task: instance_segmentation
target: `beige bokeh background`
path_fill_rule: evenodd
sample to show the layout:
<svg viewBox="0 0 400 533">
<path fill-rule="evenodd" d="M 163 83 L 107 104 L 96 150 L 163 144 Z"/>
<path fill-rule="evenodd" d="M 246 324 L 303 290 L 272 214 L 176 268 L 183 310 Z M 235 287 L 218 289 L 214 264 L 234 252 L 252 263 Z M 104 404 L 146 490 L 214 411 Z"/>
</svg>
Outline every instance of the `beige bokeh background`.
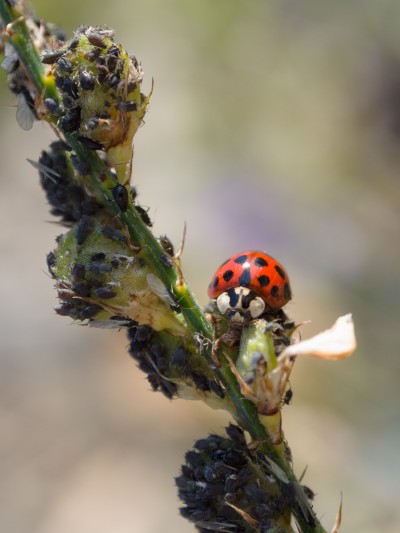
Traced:
<svg viewBox="0 0 400 533">
<path fill-rule="evenodd" d="M 400 489 L 399 360 L 398 346 L 400 241 L 400 5 L 396 0 L 379 2 L 184 0 L 119 1 L 35 2 L 37 12 L 71 32 L 81 23 L 108 25 L 116 30 L 116 39 L 143 62 L 146 91 L 155 77 L 155 89 L 146 123 L 137 134 L 133 179 L 143 205 L 149 207 L 156 234 L 166 233 L 178 245 L 185 220 L 188 230 L 183 262 L 187 279 L 202 305 L 206 303 L 206 287 L 216 266 L 231 254 L 247 248 L 264 249 L 281 260 L 291 275 L 294 297 L 287 310 L 297 321 L 312 320 L 302 331 L 306 337 L 330 325 L 338 315 L 353 312 L 360 348 L 351 360 L 335 363 L 306 360 L 297 362 L 292 381 L 294 400 L 284 411 L 284 427 L 293 452 L 296 473 L 308 466 L 305 480 L 316 492 L 315 508 L 328 530 L 333 524 L 341 493 L 344 501 L 343 532 L 394 533 L 400 530 L 399 493 Z M 84 328 L 54 314 L 55 294 L 45 268 L 45 255 L 63 229 L 52 222 L 36 174 L 25 158 L 35 159 L 54 137 L 44 125 L 36 124 L 32 132 L 22 132 L 15 122 L 14 98 L 3 88 L 1 94 L 0 301 L 0 531 L 7 533 L 146 533 L 194 531 L 192 526 L 179 517 L 174 481 L 184 454 L 195 439 L 222 429 L 228 418 L 199 404 L 169 400 L 150 392 L 145 378 L 126 353 L 126 335 Z"/>
</svg>

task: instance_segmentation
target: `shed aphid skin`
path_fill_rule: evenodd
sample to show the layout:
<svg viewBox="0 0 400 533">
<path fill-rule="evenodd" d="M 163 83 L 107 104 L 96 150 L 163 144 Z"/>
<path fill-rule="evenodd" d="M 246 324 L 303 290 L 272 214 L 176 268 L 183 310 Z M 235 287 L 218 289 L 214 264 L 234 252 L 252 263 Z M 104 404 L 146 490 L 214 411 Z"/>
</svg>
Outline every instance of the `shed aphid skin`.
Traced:
<svg viewBox="0 0 400 533">
<path fill-rule="evenodd" d="M 245 251 L 231 257 L 221 265 L 214 275 L 208 289 L 208 296 L 215 299 L 219 311 L 234 323 L 242 324 L 259 317 L 265 312 L 275 312 L 282 308 L 291 298 L 291 290 L 288 275 L 282 265 L 272 257 L 261 251 Z"/>
</svg>

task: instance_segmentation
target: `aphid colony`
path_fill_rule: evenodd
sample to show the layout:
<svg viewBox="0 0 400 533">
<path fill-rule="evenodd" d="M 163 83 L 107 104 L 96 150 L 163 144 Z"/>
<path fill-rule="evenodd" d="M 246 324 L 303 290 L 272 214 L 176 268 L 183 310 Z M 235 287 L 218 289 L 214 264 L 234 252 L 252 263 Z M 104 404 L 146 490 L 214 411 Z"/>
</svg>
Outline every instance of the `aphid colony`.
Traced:
<svg viewBox="0 0 400 533">
<path fill-rule="evenodd" d="M 269 465 L 263 459 L 263 455 L 254 451 L 248 446 L 242 429 L 232 424 L 226 428 L 226 435 L 222 436 L 213 434 L 194 443 L 194 449 L 186 453 L 180 476 L 176 478 L 180 498 L 185 505 L 180 510 L 182 516 L 193 522 L 201 533 L 212 531 L 236 531 L 244 533 L 275 531 L 285 531 L 280 527 L 282 516 L 288 509 L 288 499 L 282 496 L 276 482 L 270 474 Z M 296 491 L 296 485 L 288 483 L 286 489 Z M 314 495 L 307 488 L 310 499 Z"/>
<path fill-rule="evenodd" d="M 82 26 L 75 33 L 74 39 L 61 48 L 46 52 L 42 57 L 42 62 L 46 65 L 50 75 L 54 76 L 55 83 L 61 95 L 61 101 L 51 98 L 45 98 L 44 104 L 48 112 L 56 118 L 62 131 L 67 134 L 75 133 L 79 141 L 88 149 L 104 151 L 107 164 L 114 168 L 119 181 L 124 185 L 129 181 L 131 164 L 133 154 L 132 141 L 145 113 L 148 100 L 140 91 L 143 74 L 140 66 L 135 57 L 129 57 L 122 47 L 113 42 L 113 32 L 105 29 Z"/>
</svg>

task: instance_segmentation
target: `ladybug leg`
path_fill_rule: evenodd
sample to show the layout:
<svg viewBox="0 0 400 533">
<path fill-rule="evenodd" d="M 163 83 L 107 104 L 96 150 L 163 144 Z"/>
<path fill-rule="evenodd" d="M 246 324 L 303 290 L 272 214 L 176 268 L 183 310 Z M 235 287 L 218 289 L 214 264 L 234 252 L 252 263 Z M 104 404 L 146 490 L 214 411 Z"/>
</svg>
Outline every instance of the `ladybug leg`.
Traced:
<svg viewBox="0 0 400 533">
<path fill-rule="evenodd" d="M 232 360 L 228 354 L 224 354 L 229 364 L 231 369 L 237 380 L 241 391 L 244 397 L 250 400 L 254 403 L 258 404 L 258 399 L 251 389 L 239 373 L 234 362 Z"/>
<path fill-rule="evenodd" d="M 218 368 L 221 366 L 218 356 L 218 352 L 222 343 L 229 347 L 233 347 L 236 343 L 238 338 L 236 329 L 231 328 L 230 330 L 214 340 L 213 343 L 211 355 L 214 363 Z M 229 356 L 226 355 L 228 359 L 229 361 Z"/>
</svg>

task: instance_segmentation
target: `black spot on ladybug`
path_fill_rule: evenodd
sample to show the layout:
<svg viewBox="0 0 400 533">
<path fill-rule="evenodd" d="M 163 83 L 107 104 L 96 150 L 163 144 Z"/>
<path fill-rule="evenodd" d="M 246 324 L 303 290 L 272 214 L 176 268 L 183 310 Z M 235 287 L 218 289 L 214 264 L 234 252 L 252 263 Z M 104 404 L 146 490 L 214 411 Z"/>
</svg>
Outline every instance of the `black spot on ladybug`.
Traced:
<svg viewBox="0 0 400 533">
<path fill-rule="evenodd" d="M 261 257 L 256 257 L 254 261 L 254 265 L 259 267 L 263 267 L 268 266 L 268 262 L 263 258 Z"/>
<path fill-rule="evenodd" d="M 242 286 L 247 286 L 250 284 L 251 280 L 251 275 L 250 270 L 248 267 L 246 270 L 245 268 L 239 278 L 239 285 Z"/>
<path fill-rule="evenodd" d="M 277 297 L 279 293 L 279 286 L 275 285 L 271 288 L 271 294 L 273 297 Z"/>
<path fill-rule="evenodd" d="M 279 265 L 275 265 L 275 267 L 274 267 L 277 272 L 282 279 L 285 280 L 286 278 L 285 274 L 283 270 Z"/>
<path fill-rule="evenodd" d="M 239 295 L 235 290 L 235 288 L 234 288 L 227 290 L 227 293 L 229 297 L 230 306 L 231 308 L 235 308 L 237 306 L 239 299 Z"/>
<path fill-rule="evenodd" d="M 229 282 L 232 278 L 234 274 L 232 270 L 228 270 L 224 272 L 222 278 L 227 282 Z M 217 278 L 216 278 L 217 280 L 219 279 Z"/>
<path fill-rule="evenodd" d="M 286 300 L 290 300 L 291 298 L 291 291 L 290 287 L 288 283 L 285 283 L 284 288 L 284 296 Z"/>
<path fill-rule="evenodd" d="M 218 277 L 214 277 L 216 278 L 213 280 L 212 286 L 215 288 L 217 287 L 219 282 L 219 278 Z"/>
<path fill-rule="evenodd" d="M 242 255 L 240 256 L 235 259 L 234 258 L 234 262 L 241 265 L 242 264 L 246 262 L 247 260 L 247 255 Z"/>
<path fill-rule="evenodd" d="M 270 281 L 269 277 L 265 275 L 262 275 L 257 278 L 259 283 L 261 287 L 265 287 L 269 285 Z"/>
</svg>

